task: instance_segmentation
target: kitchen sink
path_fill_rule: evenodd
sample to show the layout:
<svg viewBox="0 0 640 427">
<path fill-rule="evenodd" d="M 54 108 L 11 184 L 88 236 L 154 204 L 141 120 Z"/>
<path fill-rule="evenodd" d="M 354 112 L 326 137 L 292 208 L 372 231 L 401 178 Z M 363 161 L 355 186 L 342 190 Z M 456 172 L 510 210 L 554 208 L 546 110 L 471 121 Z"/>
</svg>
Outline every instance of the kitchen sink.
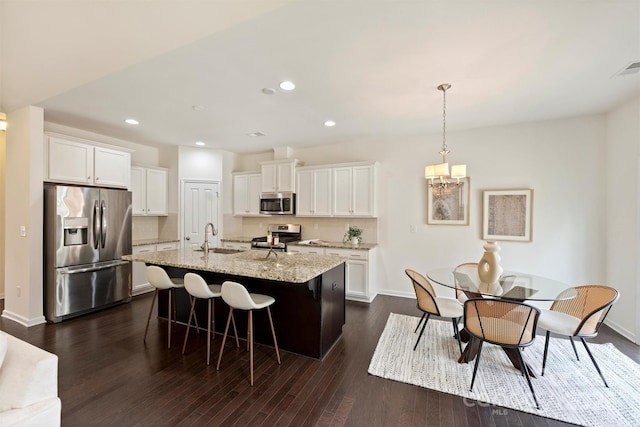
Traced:
<svg viewBox="0 0 640 427">
<path fill-rule="evenodd" d="M 243 250 L 226 248 L 215 247 L 213 248 L 209 248 L 209 252 L 211 253 L 224 254 L 232 254 L 240 252 Z M 194 249 L 194 251 L 204 252 L 203 251 L 203 249 L 199 248 L 198 249 Z"/>
</svg>

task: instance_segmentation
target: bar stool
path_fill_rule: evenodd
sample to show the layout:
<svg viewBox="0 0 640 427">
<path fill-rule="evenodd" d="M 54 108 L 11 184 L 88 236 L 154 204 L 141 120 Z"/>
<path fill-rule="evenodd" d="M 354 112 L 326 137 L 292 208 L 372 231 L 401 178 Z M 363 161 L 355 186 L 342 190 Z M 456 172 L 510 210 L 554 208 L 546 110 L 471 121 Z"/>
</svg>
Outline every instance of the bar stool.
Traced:
<svg viewBox="0 0 640 427">
<path fill-rule="evenodd" d="M 281 362 L 271 314 L 270 307 L 275 301 L 275 299 L 266 295 L 252 293 L 250 294 L 244 286 L 238 283 L 230 281 L 226 281 L 222 284 L 221 291 L 222 298 L 230 308 L 216 369 L 219 370 L 230 321 L 233 317 L 233 310 L 236 309 L 248 311 L 247 346 L 248 344 L 250 355 L 250 385 L 253 386 L 254 379 L 253 372 L 253 350 L 254 346 L 253 331 L 253 310 L 266 308 L 269 318 L 278 364 L 281 364 Z"/>
<path fill-rule="evenodd" d="M 157 295 L 159 290 L 169 290 L 168 307 L 168 348 L 170 348 L 171 340 L 171 326 L 172 318 L 171 313 L 173 310 L 173 322 L 175 323 L 176 312 L 175 297 L 175 290 L 179 288 L 184 288 L 184 280 L 181 278 L 170 278 L 163 268 L 156 266 L 147 266 L 146 273 L 149 284 L 155 288 L 153 297 L 149 312 L 143 341 L 146 342 L 146 338 L 149 326 L 151 316 Z"/>
<path fill-rule="evenodd" d="M 183 355 L 185 350 L 192 318 L 195 318 L 195 304 L 197 299 L 206 299 L 208 303 L 207 342 L 207 366 L 210 362 L 211 337 L 213 333 L 215 339 L 215 327 L 211 327 L 215 324 L 215 307 L 214 298 L 221 297 L 221 285 L 211 284 L 207 284 L 205 280 L 199 275 L 194 273 L 187 273 L 184 277 L 184 286 L 188 293 L 192 296 L 191 307 L 188 323 L 182 350 Z M 239 343 L 235 324 L 235 320 L 233 323 L 237 346 L 239 347 Z"/>
</svg>

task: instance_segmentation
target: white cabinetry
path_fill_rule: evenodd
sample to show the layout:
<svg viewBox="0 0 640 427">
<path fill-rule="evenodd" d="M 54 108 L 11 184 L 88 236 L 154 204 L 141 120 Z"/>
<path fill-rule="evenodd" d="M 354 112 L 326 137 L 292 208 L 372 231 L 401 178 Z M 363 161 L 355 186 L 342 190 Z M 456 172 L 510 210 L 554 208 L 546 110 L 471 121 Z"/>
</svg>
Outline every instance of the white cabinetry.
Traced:
<svg viewBox="0 0 640 427">
<path fill-rule="evenodd" d="M 251 243 L 245 242 L 232 242 L 226 241 L 222 242 L 222 248 L 241 250 L 250 250 L 251 248 Z"/>
<path fill-rule="evenodd" d="M 148 282 L 146 275 L 146 265 L 142 262 L 132 262 L 132 294 L 133 296 L 154 290 L 153 288 Z M 134 246 L 131 253 L 136 254 L 176 249 L 178 242 L 170 242 L 168 243 L 163 243 L 138 246 Z"/>
<path fill-rule="evenodd" d="M 332 188 L 331 184 L 332 176 L 332 168 L 298 168 L 296 172 L 296 216 L 331 216 L 331 208 Z"/>
<path fill-rule="evenodd" d="M 375 283 L 376 283 L 375 264 L 376 266 L 376 248 L 372 248 L 368 250 L 358 250 L 324 247 L 315 247 L 307 246 L 289 245 L 287 251 L 295 253 L 308 253 L 322 255 L 330 255 L 346 257 L 345 268 L 345 299 L 358 301 L 371 303 L 377 294 Z"/>
<path fill-rule="evenodd" d="M 129 152 L 95 145 L 89 143 L 57 136 L 47 136 L 46 141 L 46 148 L 47 158 L 45 174 L 47 181 L 99 186 L 128 188 L 130 181 L 130 166 L 131 157 Z"/>
<path fill-rule="evenodd" d="M 286 160 L 279 160 L 275 161 L 261 162 L 261 175 L 262 177 L 261 192 L 295 192 L 295 168 L 298 163 L 298 159 L 288 159 Z"/>
<path fill-rule="evenodd" d="M 168 170 L 161 168 L 150 168 L 135 166 L 131 168 L 132 207 L 134 216 L 164 216 L 168 215 Z"/>
<path fill-rule="evenodd" d="M 343 216 L 374 217 L 377 215 L 376 208 L 376 164 L 368 164 L 370 165 L 346 166 L 333 168 L 333 195 L 332 212 L 333 216 Z"/>
<path fill-rule="evenodd" d="M 237 216 L 246 216 L 259 215 L 260 204 L 259 197 L 261 191 L 262 179 L 262 175 L 257 172 L 251 172 L 247 173 L 233 173 L 233 213 Z"/>
</svg>

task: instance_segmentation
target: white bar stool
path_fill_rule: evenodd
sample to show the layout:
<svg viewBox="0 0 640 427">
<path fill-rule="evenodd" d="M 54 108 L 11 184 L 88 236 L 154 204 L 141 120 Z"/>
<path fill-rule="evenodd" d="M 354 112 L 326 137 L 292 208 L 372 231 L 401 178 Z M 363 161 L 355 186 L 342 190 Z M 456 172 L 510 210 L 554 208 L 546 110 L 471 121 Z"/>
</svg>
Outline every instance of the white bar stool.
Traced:
<svg viewBox="0 0 640 427">
<path fill-rule="evenodd" d="M 183 355 L 185 350 L 192 318 L 195 318 L 195 304 L 197 299 L 206 299 L 208 303 L 207 342 L 207 365 L 210 365 L 211 341 L 212 333 L 215 337 L 215 310 L 214 298 L 221 297 L 221 285 L 211 284 L 207 284 L 205 280 L 199 275 L 194 273 L 187 273 L 184 277 L 184 286 L 188 293 L 193 297 L 191 303 L 191 308 L 185 336 L 182 351 Z M 239 347 L 239 344 L 236 327 L 234 321 L 233 325 L 236 338 L 236 342 Z"/>
<path fill-rule="evenodd" d="M 159 290 L 169 290 L 168 305 L 168 349 L 171 345 L 171 336 L 172 310 L 173 312 L 173 322 L 175 323 L 176 312 L 175 299 L 175 290 L 184 287 L 184 280 L 181 278 L 170 278 L 163 268 L 156 266 L 147 266 L 146 273 L 149 284 L 155 288 L 145 329 L 144 341 L 146 342 L 146 338 L 149 326 L 151 316 L 157 295 Z"/>
<path fill-rule="evenodd" d="M 281 364 L 281 362 L 271 314 L 270 307 L 275 301 L 275 299 L 266 295 L 252 293 L 250 294 L 244 286 L 238 283 L 230 281 L 226 281 L 222 284 L 221 291 L 222 298 L 230 308 L 216 369 L 219 370 L 229 326 L 230 322 L 233 317 L 233 310 L 236 309 L 248 311 L 247 346 L 248 344 L 250 355 L 250 383 L 252 387 L 254 380 L 253 369 L 253 350 L 254 346 L 253 331 L 253 310 L 266 308 L 269 318 L 278 364 Z"/>
</svg>

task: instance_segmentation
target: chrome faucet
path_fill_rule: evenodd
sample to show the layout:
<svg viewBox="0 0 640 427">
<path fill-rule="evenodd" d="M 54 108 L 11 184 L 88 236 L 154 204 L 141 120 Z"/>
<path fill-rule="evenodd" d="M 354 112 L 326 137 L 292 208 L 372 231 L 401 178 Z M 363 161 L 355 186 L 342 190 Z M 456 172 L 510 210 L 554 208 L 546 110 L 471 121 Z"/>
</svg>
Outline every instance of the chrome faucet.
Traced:
<svg viewBox="0 0 640 427">
<path fill-rule="evenodd" d="M 207 223 L 205 226 L 205 230 L 204 243 L 200 246 L 203 251 L 203 252 L 208 253 L 209 249 L 208 234 L 208 230 L 210 226 L 211 228 L 211 232 L 213 236 L 217 235 L 217 231 L 212 223 Z"/>
</svg>

